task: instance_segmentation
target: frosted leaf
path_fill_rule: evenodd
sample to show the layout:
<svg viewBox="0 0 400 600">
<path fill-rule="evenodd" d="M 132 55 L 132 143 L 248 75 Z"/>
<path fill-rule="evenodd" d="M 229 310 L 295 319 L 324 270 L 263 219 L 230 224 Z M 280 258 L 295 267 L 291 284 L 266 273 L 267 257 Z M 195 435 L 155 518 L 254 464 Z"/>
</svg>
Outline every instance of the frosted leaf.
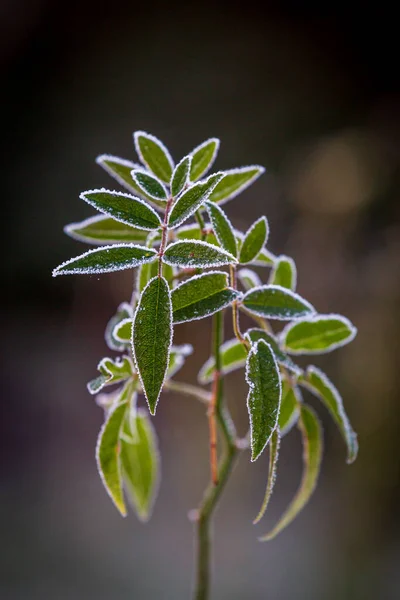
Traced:
<svg viewBox="0 0 400 600">
<path fill-rule="evenodd" d="M 166 201 L 168 196 L 167 191 L 164 185 L 155 177 L 151 175 L 143 169 L 132 170 L 131 175 L 134 182 L 145 194 L 153 199 L 157 200 Z"/>
<path fill-rule="evenodd" d="M 351 342 L 355 337 L 357 333 L 357 329 L 346 317 L 336 314 L 328 314 L 326 315 L 313 315 L 287 325 L 281 333 L 280 338 L 284 348 L 288 353 L 297 355 L 304 354 L 322 354 L 330 352 Z"/>
<path fill-rule="evenodd" d="M 184 157 L 178 164 L 175 169 L 172 175 L 170 184 L 171 190 L 171 194 L 174 198 L 178 196 L 184 189 L 188 182 L 189 175 L 191 164 L 192 157 L 190 155 Z"/>
<path fill-rule="evenodd" d="M 174 166 L 173 160 L 166 146 L 156 137 L 143 131 L 136 131 L 134 134 L 134 142 L 137 153 L 142 163 L 156 175 L 162 181 L 168 184 L 171 178 Z"/>
<path fill-rule="evenodd" d="M 206 201 L 210 194 L 222 177 L 222 173 L 217 173 L 210 176 L 207 180 L 199 182 L 193 185 L 179 196 L 174 204 L 170 214 L 168 224 L 169 228 L 175 228 L 182 224 L 187 219 Z"/>
<path fill-rule="evenodd" d="M 119 306 L 115 315 L 111 318 L 106 327 L 105 334 L 105 340 L 109 348 L 118 351 L 122 351 L 126 348 L 126 344 L 116 340 L 113 334 L 114 329 L 117 324 L 124 319 L 128 319 L 133 317 L 133 310 L 131 305 L 123 301 Z"/>
<path fill-rule="evenodd" d="M 162 259 L 171 266 L 178 266 L 182 268 L 188 268 L 217 267 L 237 263 L 236 258 L 223 250 L 207 242 L 195 240 L 187 241 L 182 240 L 169 244 Z"/>
<path fill-rule="evenodd" d="M 207 173 L 215 161 L 220 145 L 220 140 L 217 138 L 210 138 L 205 141 L 196 147 L 191 151 L 192 161 L 190 174 L 190 178 L 193 182 L 199 179 Z"/>
<path fill-rule="evenodd" d="M 276 428 L 272 434 L 269 444 L 269 470 L 267 484 L 263 502 L 259 512 L 252 524 L 257 524 L 265 514 L 273 491 L 276 479 L 277 464 L 278 460 L 280 444 L 280 435 L 279 428 Z"/>
<path fill-rule="evenodd" d="M 252 262 L 260 253 L 267 241 L 269 230 L 268 222 L 265 216 L 256 220 L 246 233 L 243 240 L 239 255 L 239 262 L 243 264 Z"/>
<path fill-rule="evenodd" d="M 244 306 L 251 312 L 257 315 L 271 319 L 284 320 L 294 320 L 315 312 L 314 307 L 307 301 L 295 293 L 280 286 L 264 285 L 250 290 L 244 296 L 242 301 Z"/>
<path fill-rule="evenodd" d="M 220 348 L 222 368 L 221 371 L 223 375 L 227 374 L 245 366 L 246 362 L 247 354 L 246 350 L 243 344 L 236 339 L 238 338 L 234 338 L 223 343 Z M 199 371 L 198 378 L 199 383 L 204 384 L 212 383 L 215 366 L 215 358 L 212 356 L 207 360 Z"/>
<path fill-rule="evenodd" d="M 293 259 L 284 255 L 278 256 L 270 275 L 269 284 L 279 285 L 288 289 L 295 291 L 297 283 L 297 271 L 295 263 Z"/>
<path fill-rule="evenodd" d="M 255 287 L 260 287 L 262 284 L 261 280 L 258 275 L 258 274 L 251 270 L 246 268 L 242 268 L 237 272 L 237 276 L 240 281 L 245 289 L 247 291 Z"/>
<path fill-rule="evenodd" d="M 238 195 L 258 179 L 265 171 L 264 167 L 257 165 L 248 166 L 224 171 L 224 176 L 213 191 L 210 197 L 210 200 L 219 204 L 222 204 L 234 198 Z"/>
</svg>

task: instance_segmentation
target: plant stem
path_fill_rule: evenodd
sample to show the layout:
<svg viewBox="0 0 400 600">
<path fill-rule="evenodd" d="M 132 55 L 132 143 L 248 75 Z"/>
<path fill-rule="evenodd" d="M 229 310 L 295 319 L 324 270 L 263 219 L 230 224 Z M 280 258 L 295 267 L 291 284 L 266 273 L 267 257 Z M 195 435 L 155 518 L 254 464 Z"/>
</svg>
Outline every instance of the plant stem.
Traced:
<svg viewBox="0 0 400 600">
<path fill-rule="evenodd" d="M 225 444 L 224 451 L 218 467 L 218 480 L 217 485 L 211 480 L 204 494 L 202 502 L 197 512 L 196 521 L 196 542 L 197 568 L 194 600 L 209 600 L 210 578 L 211 546 L 211 525 L 212 515 L 232 469 L 235 458 L 239 450 L 236 444 L 236 432 L 227 408 L 223 402 L 223 384 L 220 374 L 215 381 L 215 397 L 214 402 L 216 419 L 221 431 Z M 220 348 L 223 338 L 223 315 L 221 311 L 213 316 L 214 331 L 213 340 L 216 372 L 221 373 L 221 355 Z"/>
<path fill-rule="evenodd" d="M 162 273 L 162 267 L 163 257 L 165 250 L 167 242 L 168 232 L 168 222 L 169 214 L 173 201 L 173 197 L 170 197 L 167 202 L 165 211 L 163 224 L 161 225 L 162 231 L 162 237 L 161 241 L 158 255 L 159 259 L 158 266 L 158 277 L 161 277 Z"/>
<path fill-rule="evenodd" d="M 239 313 L 239 309 L 238 304 L 235 299 L 232 304 L 232 317 L 233 327 L 234 333 L 236 337 L 244 346 L 247 352 L 249 351 L 250 345 L 247 339 L 243 335 L 240 330 Z M 231 264 L 230 267 L 230 284 L 232 288 L 236 290 L 237 288 L 236 270 L 235 266 Z"/>
</svg>

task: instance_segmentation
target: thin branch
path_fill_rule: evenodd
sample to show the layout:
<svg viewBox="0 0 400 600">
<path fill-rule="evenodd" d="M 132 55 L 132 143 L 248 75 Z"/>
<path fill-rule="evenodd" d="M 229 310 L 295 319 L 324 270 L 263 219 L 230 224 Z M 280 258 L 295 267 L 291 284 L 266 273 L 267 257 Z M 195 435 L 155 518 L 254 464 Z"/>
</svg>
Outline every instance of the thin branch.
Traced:
<svg viewBox="0 0 400 600">
<path fill-rule="evenodd" d="M 189 397 L 194 398 L 199 401 L 205 404 L 209 405 L 211 398 L 211 394 L 200 388 L 196 386 L 186 383 L 172 380 L 168 380 L 164 385 L 164 390 L 176 392 Z"/>
</svg>

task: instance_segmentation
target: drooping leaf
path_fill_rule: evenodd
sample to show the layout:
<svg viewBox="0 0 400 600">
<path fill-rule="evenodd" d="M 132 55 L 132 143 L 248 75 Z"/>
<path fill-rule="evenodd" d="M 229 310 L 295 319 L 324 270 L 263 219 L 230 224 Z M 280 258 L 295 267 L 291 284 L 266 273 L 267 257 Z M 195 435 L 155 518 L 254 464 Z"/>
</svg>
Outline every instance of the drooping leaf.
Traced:
<svg viewBox="0 0 400 600">
<path fill-rule="evenodd" d="M 314 366 L 308 366 L 305 377 L 300 379 L 299 383 L 309 390 L 322 401 L 329 411 L 333 419 L 338 427 L 347 446 L 347 461 L 350 465 L 356 459 L 358 451 L 358 445 L 357 436 L 352 427 L 343 405 L 343 401 L 337 389 L 327 376 L 321 370 Z"/>
<path fill-rule="evenodd" d="M 274 336 L 263 329 L 259 328 L 251 328 L 246 332 L 245 336 L 249 338 L 252 344 L 256 343 L 260 339 L 262 339 L 270 345 L 278 363 L 283 366 L 290 371 L 298 375 L 302 373 L 302 369 L 295 364 L 290 357 L 281 350 L 279 346 L 278 342 Z"/>
<path fill-rule="evenodd" d="M 98 468 L 104 487 L 122 516 L 126 516 L 126 508 L 123 496 L 121 471 L 121 467 L 119 454 L 120 444 L 119 439 L 122 426 L 133 391 L 132 384 L 128 383 L 125 387 L 121 396 L 112 407 L 106 418 L 105 422 L 100 431 L 96 448 L 96 459 Z"/>
<path fill-rule="evenodd" d="M 139 229 L 150 230 L 158 229 L 162 223 L 157 212 L 142 200 L 130 195 L 117 192 L 101 189 L 88 191 L 80 194 L 80 198 L 101 212 L 110 217 L 125 224 L 130 225 Z"/>
<path fill-rule="evenodd" d="M 220 140 L 216 138 L 210 138 L 192 150 L 191 154 L 192 158 L 192 162 L 190 172 L 190 177 L 191 181 L 195 181 L 201 178 L 211 167 L 214 162 L 217 155 L 220 143 Z"/>
<path fill-rule="evenodd" d="M 348 343 L 353 340 L 357 333 L 357 330 L 347 318 L 340 315 L 333 315 L 315 315 L 304 318 L 297 322 L 289 325 L 282 331 L 281 337 L 282 343 L 286 351 L 292 354 L 322 354 L 331 351 Z"/>
<path fill-rule="evenodd" d="M 278 424 L 282 437 L 288 433 L 297 422 L 300 414 L 299 405 L 302 400 L 299 390 L 296 386 L 292 387 L 288 381 L 284 380 L 282 386 L 282 396 L 281 405 Z"/>
<path fill-rule="evenodd" d="M 295 263 L 292 258 L 283 255 L 278 257 L 275 263 L 271 274 L 269 283 L 273 285 L 278 285 L 285 288 L 295 291 L 297 282 L 297 272 Z"/>
<path fill-rule="evenodd" d="M 183 365 L 186 357 L 193 353 L 193 347 L 189 344 L 182 344 L 184 345 L 176 346 L 172 345 L 171 347 L 169 363 L 167 374 L 167 379 L 173 377 L 180 369 Z"/>
<path fill-rule="evenodd" d="M 210 202 L 206 202 L 207 209 L 213 229 L 215 235 L 221 247 L 223 248 L 235 257 L 237 256 L 237 244 L 232 225 L 224 212 L 217 204 Z"/>
<path fill-rule="evenodd" d="M 105 340 L 109 348 L 113 350 L 120 351 L 124 350 L 127 345 L 123 342 L 122 342 L 114 337 L 114 330 L 118 323 L 126 319 L 133 319 L 133 310 L 131 305 L 123 301 L 119 306 L 115 315 L 111 318 L 106 327 L 105 334 Z"/>
<path fill-rule="evenodd" d="M 260 287 L 262 284 L 261 280 L 258 275 L 258 274 L 251 270 L 246 268 L 242 268 L 237 272 L 237 276 L 240 281 L 245 289 L 247 291 L 255 287 Z"/>
<path fill-rule="evenodd" d="M 167 281 L 162 277 L 155 276 L 148 284 L 141 295 L 134 317 L 132 343 L 134 357 L 142 385 L 150 410 L 151 414 L 155 414 L 156 408 L 161 390 L 164 382 L 168 366 L 170 349 L 172 342 L 172 309 L 171 296 Z"/>
<path fill-rule="evenodd" d="M 110 246 L 105 246 L 98 249 L 91 250 L 79 256 L 64 262 L 52 271 L 53 276 L 72 274 L 97 274 L 118 271 L 135 267 L 141 264 L 152 262 L 156 259 L 157 253 L 155 250 L 132 244 L 117 244 Z"/>
<path fill-rule="evenodd" d="M 194 240 L 188 241 L 181 240 L 173 243 L 168 246 L 164 254 L 164 261 L 171 266 L 177 266 L 183 268 L 190 268 L 217 267 L 237 262 L 234 256 L 219 248 L 206 242 Z"/>
<path fill-rule="evenodd" d="M 256 181 L 259 176 L 264 173 L 265 170 L 262 166 L 255 165 L 233 169 L 224 172 L 224 177 L 218 184 L 213 191 L 210 197 L 210 200 L 217 203 L 222 204 L 234 198 L 235 197 Z"/>
<path fill-rule="evenodd" d="M 271 319 L 284 320 L 289 320 L 298 319 L 308 314 L 315 312 L 314 307 L 307 301 L 292 291 L 278 286 L 264 285 L 257 288 L 254 288 L 245 294 L 242 301 L 244 306 L 251 312 L 257 315 Z"/>
<path fill-rule="evenodd" d="M 160 478 L 160 459 L 156 434 L 148 414 L 143 410 L 139 410 L 132 415 L 126 414 L 120 438 L 120 455 L 123 483 L 127 497 L 140 520 L 146 521 L 150 518 L 155 499 L 158 493 Z"/>
<path fill-rule="evenodd" d="M 275 483 L 280 444 L 280 434 L 278 426 L 272 433 L 269 444 L 269 470 L 266 490 L 261 508 L 256 518 L 254 519 L 253 524 L 257 524 L 265 514 L 272 494 Z"/>
<path fill-rule="evenodd" d="M 205 181 L 197 183 L 182 193 L 180 197 L 176 201 L 171 211 L 168 224 L 169 228 L 175 228 L 180 225 L 196 211 L 208 198 L 212 190 L 221 178 L 223 174 L 217 173 L 212 175 Z"/>
<path fill-rule="evenodd" d="M 173 311 L 173 320 L 174 324 L 201 319 L 209 316 L 220 310 L 230 304 L 239 295 L 236 291 L 228 287 L 227 273 L 215 271 L 197 275 L 183 282 L 174 289 L 171 294 Z"/>
<path fill-rule="evenodd" d="M 240 250 L 239 259 L 239 263 L 244 264 L 249 263 L 258 256 L 265 244 L 268 236 L 268 223 L 266 217 L 261 217 L 252 225 L 246 233 Z"/>
<path fill-rule="evenodd" d="M 261 537 L 259 541 L 268 541 L 272 539 L 286 527 L 291 523 L 308 502 L 316 486 L 321 464 L 323 444 L 322 435 L 322 429 L 318 419 L 314 411 L 308 406 L 302 405 L 301 410 L 301 416 L 299 422 L 299 427 L 302 434 L 303 442 L 303 475 L 301 484 L 293 500 L 275 527 L 267 534 Z"/>
<path fill-rule="evenodd" d="M 174 166 L 172 158 L 168 150 L 165 146 L 159 139 L 152 135 L 142 131 L 138 131 L 134 133 L 134 142 L 137 153 L 142 163 L 146 166 L 162 181 L 168 184 L 171 178 Z"/>
<path fill-rule="evenodd" d="M 244 345 L 235 338 L 222 343 L 221 348 L 220 347 L 222 368 L 220 372 L 224 375 L 240 368 L 244 367 L 246 363 L 247 353 Z M 201 384 L 207 384 L 212 382 L 215 365 L 215 359 L 212 355 L 204 364 L 200 370 L 198 375 L 198 379 Z"/>
<path fill-rule="evenodd" d="M 278 423 L 279 412 L 281 397 L 281 385 L 278 367 L 271 346 L 261 339 L 252 346 L 247 358 L 246 367 L 246 380 L 249 386 L 249 391 L 247 399 L 247 404 L 250 420 L 251 446 L 251 460 L 255 461 L 260 455 L 269 441 Z"/>
<path fill-rule="evenodd" d="M 131 175 L 134 182 L 145 195 L 150 197 L 156 200 L 167 201 L 167 193 L 166 189 L 162 183 L 155 177 L 144 171 L 140 169 L 141 170 L 132 170 Z"/>
<path fill-rule="evenodd" d="M 192 157 L 190 155 L 184 157 L 178 164 L 175 168 L 171 178 L 171 184 L 170 182 L 172 196 L 175 198 L 181 193 L 188 182 L 189 174 L 191 166 Z"/>
<path fill-rule="evenodd" d="M 148 232 L 141 229 L 134 228 L 111 218 L 101 215 L 97 215 L 78 223 L 72 223 L 64 227 L 64 232 L 72 238 L 86 243 L 98 245 L 124 242 L 145 243 L 147 238 Z"/>
</svg>

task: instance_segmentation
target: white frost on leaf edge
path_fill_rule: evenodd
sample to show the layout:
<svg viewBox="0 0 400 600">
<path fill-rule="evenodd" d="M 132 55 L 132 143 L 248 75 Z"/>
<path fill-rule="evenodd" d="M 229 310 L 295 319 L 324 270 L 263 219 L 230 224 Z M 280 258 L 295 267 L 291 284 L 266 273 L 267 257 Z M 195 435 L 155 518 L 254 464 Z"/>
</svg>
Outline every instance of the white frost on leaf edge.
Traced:
<svg viewBox="0 0 400 600">
<path fill-rule="evenodd" d="M 142 168 L 139 164 L 113 155 L 107 154 L 100 154 L 96 159 L 96 163 L 100 166 L 122 186 L 131 191 L 135 191 L 133 187 L 110 167 L 104 161 L 111 161 L 131 169 Z"/>
<path fill-rule="evenodd" d="M 240 264 L 250 264 L 254 260 L 255 260 L 260 253 L 263 249 L 267 242 L 269 237 L 269 223 L 266 216 L 261 216 L 250 226 L 246 232 L 243 237 L 242 244 L 239 254 L 239 262 L 241 262 L 241 255 L 246 243 L 249 238 L 253 233 L 255 229 L 261 222 L 265 222 L 265 233 L 264 240 L 260 246 L 260 247 L 256 254 L 250 259 Z"/>
<path fill-rule="evenodd" d="M 209 310 L 206 314 L 202 314 L 198 316 L 194 316 L 189 319 L 187 317 L 183 320 L 173 320 L 173 324 L 176 325 L 184 323 L 188 323 L 194 321 L 203 319 L 209 317 L 232 304 L 234 300 L 237 300 L 241 293 L 231 287 L 227 287 L 214 293 L 214 296 L 222 293 L 228 291 L 233 292 L 233 298 L 225 299 L 223 303 L 217 307 Z M 191 304 L 195 305 L 196 303 Z"/>
<path fill-rule="evenodd" d="M 175 166 L 171 155 L 168 149 L 162 141 L 155 136 L 146 132 L 142 130 L 139 130 L 134 132 L 133 136 L 135 149 L 139 158 L 143 165 L 144 165 L 153 173 L 152 169 L 149 166 L 144 159 L 139 143 L 138 138 L 140 137 L 144 137 L 149 139 L 159 146 L 164 153 L 171 167 L 172 173 Z"/>
<path fill-rule="evenodd" d="M 162 275 L 161 277 L 155 276 L 148 281 L 142 292 L 136 307 L 133 319 L 132 330 L 132 338 L 131 345 L 134 362 L 140 380 L 141 386 L 147 402 L 150 413 L 153 417 L 155 415 L 159 400 L 166 379 L 170 357 L 170 354 L 173 342 L 173 317 L 172 308 L 171 291 L 167 281 Z M 152 412 L 148 401 L 140 370 L 137 362 L 134 343 L 134 333 L 136 320 L 141 304 L 143 295 L 149 286 L 153 281 L 160 279 L 165 283 L 168 291 L 169 301 L 170 326 L 169 346 L 167 356 L 166 367 L 163 380 L 154 406 L 154 412 Z"/>
<path fill-rule="evenodd" d="M 280 255 L 276 257 L 271 273 L 270 272 L 269 284 L 273 285 L 273 280 L 275 276 L 276 270 L 278 269 L 280 262 L 288 262 L 290 266 L 292 274 L 292 284 L 291 288 L 286 288 L 295 291 L 297 286 L 297 268 L 295 262 L 292 257 L 285 255 Z"/>
<path fill-rule="evenodd" d="M 98 189 L 88 190 L 79 194 L 79 198 L 83 200 L 97 210 L 115 220 L 132 227 L 146 231 L 153 231 L 157 229 L 161 226 L 161 220 L 159 215 L 154 208 L 142 199 L 136 196 L 122 192 L 102 188 Z M 96 202 L 86 197 L 86 194 L 96 194 L 102 193 L 106 193 L 112 196 L 121 197 L 131 200 L 143 206 L 153 214 L 157 218 L 159 225 L 152 227 L 145 227 L 128 221 L 118 216 L 116 216 L 106 209 L 98 206 Z"/>
<path fill-rule="evenodd" d="M 214 151 L 209 163 L 201 173 L 195 179 L 190 181 L 196 181 L 200 179 L 207 173 L 214 163 L 217 157 L 219 151 L 220 145 L 220 138 L 211 137 L 200 144 L 194 148 L 192 150 L 188 155 L 192 156 L 201 150 L 212 142 L 215 142 L 215 146 Z M 190 174 L 190 168 L 189 171 Z"/>
<path fill-rule="evenodd" d="M 152 173 L 150 173 L 144 168 L 140 167 L 131 171 L 131 176 L 133 180 L 143 193 L 152 199 L 161 202 L 167 202 L 168 197 L 168 193 L 167 189 L 165 185 L 157 176 Z M 137 173 L 143 174 L 156 181 L 160 185 L 164 192 L 165 197 L 159 197 L 152 194 L 146 189 L 142 185 L 137 178 Z"/>
<path fill-rule="evenodd" d="M 227 225 L 230 229 L 232 233 L 234 239 L 235 249 L 235 256 L 237 256 L 238 251 L 237 236 L 235 235 L 235 231 L 230 220 L 226 214 L 219 205 L 208 200 L 205 203 L 212 227 L 214 235 L 222 248 L 226 250 L 226 248 L 223 243 L 221 236 L 219 236 L 215 226 L 217 222 L 215 218 L 213 217 L 212 210 L 216 210 L 218 212 L 222 219 L 225 219 Z"/>
<path fill-rule="evenodd" d="M 259 170 L 250 179 L 243 184 L 237 189 L 225 198 L 221 200 L 214 200 L 218 205 L 222 205 L 229 201 L 233 199 L 246 189 L 253 183 L 265 172 L 265 168 L 260 165 L 250 165 L 242 167 L 235 168 L 228 170 L 223 170 L 224 175 L 228 175 L 242 173 L 255 169 Z"/>
<path fill-rule="evenodd" d="M 215 365 L 215 359 L 211 355 L 203 365 L 200 370 L 197 376 L 198 382 L 205 385 L 212 382 L 213 376 L 210 372 L 210 376 L 206 376 L 207 371 Z M 224 365 L 222 367 L 222 371 L 224 375 L 226 375 L 236 370 L 245 366 L 246 362 L 246 356 L 242 359 L 231 362 L 228 366 Z M 221 345 L 220 349 L 223 362 L 223 357 L 224 353 L 232 347 L 242 345 L 237 338 L 233 338 L 225 342 Z"/>
<path fill-rule="evenodd" d="M 215 271 L 211 270 L 213 271 L 209 271 L 202 273 L 201 273 L 194 275 L 178 284 L 172 291 L 174 293 L 181 288 L 187 284 L 199 279 L 207 278 L 207 276 L 214 275 L 221 275 L 225 276 L 225 279 L 226 285 L 224 289 L 228 287 L 228 273 L 224 271 Z M 220 291 L 222 290 L 217 290 Z"/>
<path fill-rule="evenodd" d="M 169 215 L 168 228 L 173 229 L 180 226 L 185 221 L 192 216 L 201 205 L 205 203 L 223 176 L 221 172 L 216 172 L 208 177 L 206 180 L 202 180 L 195 183 L 188 188 L 183 190 L 181 194 L 177 198 Z M 171 219 L 173 216 L 174 212 L 184 200 L 186 195 L 192 192 L 196 187 L 205 187 L 206 189 L 205 193 L 198 198 L 192 205 L 188 206 L 184 212 L 180 216 L 177 221 L 171 224 Z M 207 185 L 210 179 L 215 178 L 215 180 L 207 190 Z"/>
<path fill-rule="evenodd" d="M 254 462 L 258 459 L 265 449 L 274 431 L 278 425 L 279 415 L 281 403 L 282 387 L 281 377 L 275 355 L 270 345 L 265 340 L 260 339 L 256 343 L 252 345 L 247 357 L 245 372 L 245 380 L 249 387 L 249 391 L 247 397 L 246 404 L 249 416 L 250 428 L 250 447 L 253 448 L 253 428 L 252 417 L 250 409 L 250 397 L 254 385 L 251 381 L 249 376 L 250 358 L 252 355 L 257 356 L 258 350 L 258 346 L 262 343 L 266 345 L 271 353 L 275 368 L 278 374 L 279 390 L 279 398 L 278 407 L 276 413 L 275 425 L 261 450 L 259 452 L 256 457 L 251 456 L 251 462 Z"/>
<path fill-rule="evenodd" d="M 178 266 L 182 268 L 188 268 L 192 267 L 195 268 L 218 267 L 230 264 L 236 264 L 237 260 L 234 256 L 222 249 L 214 245 L 204 241 L 191 239 L 185 240 L 186 239 L 181 239 L 169 244 L 166 249 L 164 254 L 163 261 L 170 266 Z M 216 260 L 215 262 L 203 263 L 177 262 L 170 262 L 164 255 L 172 248 L 183 244 L 187 245 L 190 244 L 197 245 L 212 250 L 212 252 L 221 255 L 221 260 Z M 223 257 L 225 257 L 229 260 L 224 260 Z"/>
<path fill-rule="evenodd" d="M 191 166 L 192 161 L 192 157 L 189 153 L 189 155 L 183 157 L 175 167 L 171 176 L 170 184 L 171 196 L 176 197 L 174 196 L 178 197 L 180 193 L 182 193 L 184 190 L 189 181 L 189 177 Z M 186 175 L 185 180 L 182 187 L 178 190 L 177 194 L 173 195 L 172 186 L 175 174 L 180 167 L 185 161 L 188 161 L 188 165 L 186 171 Z"/>
<path fill-rule="evenodd" d="M 247 296 L 255 292 L 265 290 L 274 290 L 281 291 L 285 294 L 290 296 L 297 301 L 301 302 L 305 307 L 309 308 L 311 313 L 315 313 L 315 308 L 309 302 L 293 291 L 278 285 L 272 285 L 267 284 L 253 288 L 245 293 L 242 299 L 243 304 Z M 268 318 L 275 320 L 287 321 L 288 320 L 297 322 L 299 320 L 304 318 L 305 314 L 298 316 L 283 317 L 274 315 L 267 315 L 264 313 L 252 308 L 251 309 L 246 306 L 246 309 L 256 315 Z"/>
<path fill-rule="evenodd" d="M 73 229 L 78 227 L 83 228 L 110 218 L 116 221 L 116 219 L 107 215 L 102 214 L 100 215 L 95 215 L 91 217 L 84 219 L 83 221 L 71 223 L 67 225 L 63 228 L 64 233 L 73 239 L 86 243 L 90 243 L 94 245 L 99 245 L 109 244 L 113 243 L 113 238 L 100 240 L 100 239 L 91 238 L 83 234 L 78 233 Z M 140 229 L 130 225 L 127 227 L 134 229 Z M 121 243 L 121 240 L 117 240 L 119 241 L 114 243 Z M 141 229 L 141 231 L 147 231 Z"/>
<path fill-rule="evenodd" d="M 118 341 L 122 343 L 129 343 L 130 341 L 130 336 L 128 339 L 119 337 L 119 333 L 120 329 L 126 325 L 128 323 L 133 323 L 133 317 L 129 318 L 128 317 L 123 319 L 118 323 L 117 323 L 113 329 L 112 334 L 113 337 Z"/>
<path fill-rule="evenodd" d="M 141 264 L 150 263 L 154 261 L 157 256 L 157 252 L 151 248 L 146 248 L 140 245 L 124 243 L 126 244 L 116 244 L 105 246 L 90 250 L 78 256 L 63 262 L 53 270 L 52 274 L 53 278 L 59 275 L 78 274 L 97 274 L 115 272 L 133 268 Z M 82 268 L 73 269 L 59 272 L 59 270 L 72 263 L 89 255 L 106 251 L 118 248 L 134 248 L 143 252 L 143 250 L 154 253 L 154 255 L 149 257 L 144 257 L 140 259 L 131 259 L 134 261 L 123 266 L 118 265 L 104 269 L 102 268 L 97 269 L 91 268 L 82 269 Z"/>
<path fill-rule="evenodd" d="M 262 282 L 258 274 L 251 270 L 247 268 L 242 268 L 237 272 L 237 276 L 243 285 L 246 289 L 248 291 L 253 288 L 262 286 Z M 245 282 L 246 279 L 251 280 L 254 284 L 250 287 L 247 287 L 247 284 Z"/>
<path fill-rule="evenodd" d="M 347 317 L 333 313 L 328 314 L 316 314 L 302 317 L 287 325 L 285 327 L 281 332 L 279 336 L 280 342 L 284 351 L 292 355 L 319 355 L 326 354 L 338 348 L 346 345 L 352 341 L 357 335 L 357 329 Z M 304 322 L 311 323 L 325 320 L 337 320 L 342 322 L 350 331 L 349 336 L 344 340 L 331 344 L 328 348 L 322 349 L 295 349 L 287 348 L 285 344 L 286 337 L 293 327 Z"/>
</svg>

